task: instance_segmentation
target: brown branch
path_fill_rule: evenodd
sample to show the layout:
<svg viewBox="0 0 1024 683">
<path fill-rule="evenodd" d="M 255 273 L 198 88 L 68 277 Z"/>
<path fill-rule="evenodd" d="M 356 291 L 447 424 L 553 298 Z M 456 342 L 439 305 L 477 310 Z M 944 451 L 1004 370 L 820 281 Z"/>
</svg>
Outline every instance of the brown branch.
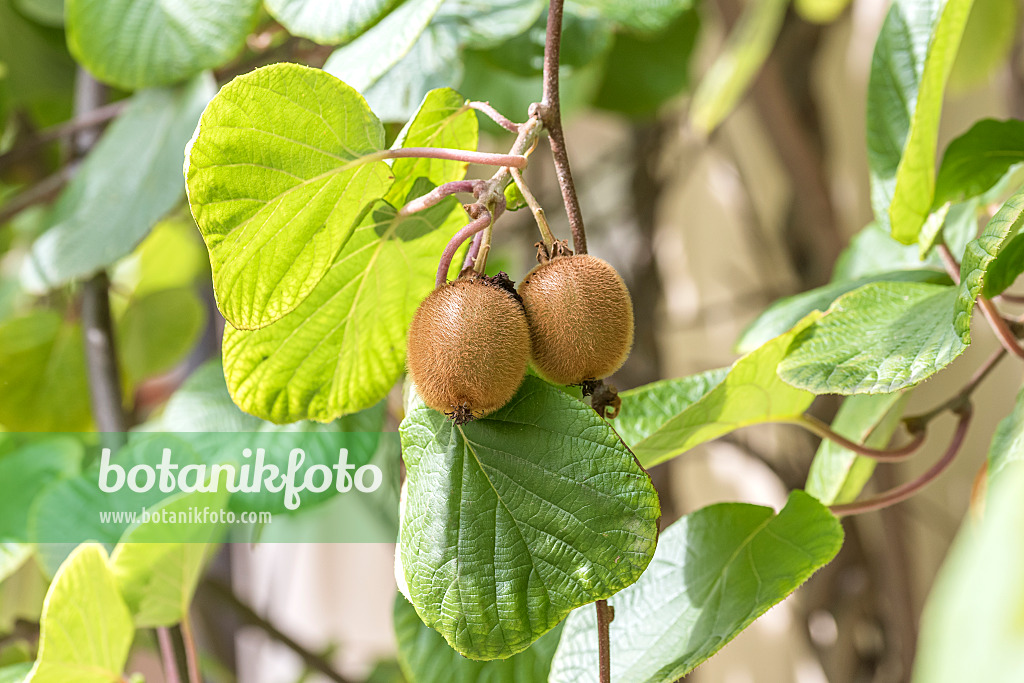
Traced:
<svg viewBox="0 0 1024 683">
<path fill-rule="evenodd" d="M 548 133 L 548 138 L 568 220 L 573 237 L 574 250 L 579 255 L 587 252 L 586 238 L 581 209 L 573 180 L 565 142 L 561 119 L 559 87 L 559 62 L 564 0 L 551 0 L 549 8 L 544 56 L 543 75 L 543 95 L 537 111 Z"/>
<path fill-rule="evenodd" d="M 518 133 L 522 124 L 518 124 L 512 121 L 500 113 L 488 102 L 474 101 L 469 101 L 467 106 L 484 114 L 498 125 L 512 132 Z"/>
<path fill-rule="evenodd" d="M 960 417 L 952 439 L 943 457 L 923 474 L 911 481 L 878 495 L 862 500 L 850 503 L 830 506 L 832 513 L 838 516 L 858 514 L 882 509 L 901 502 L 913 496 L 943 473 L 953 461 L 961 449 L 970 423 L 973 411 L 970 402 L 966 401 L 953 411 Z"/>
<path fill-rule="evenodd" d="M 242 619 L 247 624 L 259 628 L 275 640 L 286 646 L 298 655 L 310 670 L 316 671 L 335 683 L 350 683 L 341 674 L 334 670 L 324 658 L 310 651 L 281 631 L 274 625 L 254 611 L 252 607 L 240 600 L 230 587 L 220 581 L 206 578 L 200 586 L 200 592 L 218 598 L 232 608 Z"/>
<path fill-rule="evenodd" d="M 0 226 L 5 224 L 20 213 L 34 205 L 50 201 L 54 199 L 68 182 L 73 172 L 73 166 L 69 164 L 31 186 L 0 207 Z"/>
<path fill-rule="evenodd" d="M 189 683 L 203 683 L 203 681 L 199 665 L 198 652 L 192 628 L 190 615 L 186 612 L 181 622 L 181 632 L 185 651 L 187 666 Z"/>
<path fill-rule="evenodd" d="M 48 143 L 68 137 L 84 131 L 98 127 L 117 117 L 126 108 L 128 100 L 123 100 L 83 112 L 66 122 L 44 129 L 5 153 L 0 155 L 0 169 L 6 163 L 23 157 Z"/>
<path fill-rule="evenodd" d="M 599 653 L 599 679 L 601 683 L 611 683 L 610 644 L 610 624 L 614 617 L 614 609 L 609 606 L 606 600 L 597 600 L 596 604 Z"/>
<path fill-rule="evenodd" d="M 802 427 L 820 437 L 834 442 L 840 446 L 857 454 L 881 462 L 898 462 L 906 459 L 918 450 L 924 442 L 926 432 L 923 425 L 908 426 L 912 434 L 912 440 L 900 447 L 889 449 L 878 449 L 854 442 L 832 430 L 830 426 L 810 415 L 802 415 L 785 422 Z"/>
</svg>

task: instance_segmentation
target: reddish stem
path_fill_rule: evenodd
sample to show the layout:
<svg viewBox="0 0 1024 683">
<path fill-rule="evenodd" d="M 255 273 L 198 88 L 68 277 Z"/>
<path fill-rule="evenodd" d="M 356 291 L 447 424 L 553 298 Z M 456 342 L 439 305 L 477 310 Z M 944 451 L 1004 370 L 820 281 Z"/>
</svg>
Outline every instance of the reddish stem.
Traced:
<svg viewBox="0 0 1024 683">
<path fill-rule="evenodd" d="M 475 180 L 463 180 L 449 182 L 439 186 L 430 192 L 409 202 L 398 212 L 398 216 L 407 216 L 434 206 L 453 194 L 460 193 L 474 193 L 483 185 L 483 181 Z"/>
<path fill-rule="evenodd" d="M 467 105 L 473 109 L 479 111 L 496 123 L 507 130 L 518 133 L 522 124 L 517 124 L 506 117 L 496 110 L 489 102 L 471 101 Z"/>
<path fill-rule="evenodd" d="M 467 239 L 491 225 L 492 217 L 490 212 L 485 209 L 481 209 L 479 216 L 457 232 L 446 246 L 439 263 L 434 287 L 439 287 L 445 284 L 455 254 L 459 248 Z"/>
<path fill-rule="evenodd" d="M 408 147 L 382 151 L 378 153 L 374 153 L 374 157 L 383 159 L 394 158 L 433 158 L 504 167 L 525 168 L 528 158 L 522 155 L 491 153 L 443 148 L 417 147 Z"/>
</svg>

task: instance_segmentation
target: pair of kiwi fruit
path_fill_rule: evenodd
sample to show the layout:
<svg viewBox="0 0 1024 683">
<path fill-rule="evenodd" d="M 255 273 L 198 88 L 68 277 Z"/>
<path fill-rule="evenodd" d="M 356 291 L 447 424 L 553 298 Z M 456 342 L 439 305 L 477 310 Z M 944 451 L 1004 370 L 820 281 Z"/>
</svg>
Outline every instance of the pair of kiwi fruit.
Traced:
<svg viewBox="0 0 1024 683">
<path fill-rule="evenodd" d="M 538 265 L 522 280 L 517 291 L 504 273 L 491 277 L 472 273 L 437 288 L 422 302 L 413 319 L 408 338 L 408 371 L 426 405 L 450 416 L 457 424 L 488 415 L 506 404 L 519 389 L 530 361 L 541 376 L 555 384 L 574 385 L 611 375 L 624 363 L 633 342 L 633 311 L 629 293 L 621 277 L 607 262 L 586 254 L 559 256 Z"/>
</svg>

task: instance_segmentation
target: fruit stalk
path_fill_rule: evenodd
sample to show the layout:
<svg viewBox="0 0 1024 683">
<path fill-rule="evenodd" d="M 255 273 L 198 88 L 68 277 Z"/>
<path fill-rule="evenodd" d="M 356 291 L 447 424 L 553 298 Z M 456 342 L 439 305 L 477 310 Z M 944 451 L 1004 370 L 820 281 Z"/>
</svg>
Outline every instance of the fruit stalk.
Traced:
<svg viewBox="0 0 1024 683">
<path fill-rule="evenodd" d="M 442 184 L 430 192 L 409 202 L 398 212 L 398 216 L 407 216 L 434 206 L 453 194 L 460 193 L 475 193 L 484 186 L 483 180 L 460 180 Z"/>
<path fill-rule="evenodd" d="M 446 246 L 439 263 L 435 281 L 435 288 L 439 288 L 446 283 L 452 260 L 456 252 L 465 240 L 490 226 L 492 221 L 492 214 L 484 208 L 477 217 L 457 232 Z"/>
</svg>

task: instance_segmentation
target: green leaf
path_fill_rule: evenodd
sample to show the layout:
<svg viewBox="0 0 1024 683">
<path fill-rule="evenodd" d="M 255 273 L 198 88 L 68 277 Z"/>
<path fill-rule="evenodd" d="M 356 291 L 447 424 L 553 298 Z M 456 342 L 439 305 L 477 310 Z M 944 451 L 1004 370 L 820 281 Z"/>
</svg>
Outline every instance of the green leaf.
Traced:
<svg viewBox="0 0 1024 683">
<path fill-rule="evenodd" d="M 640 580 L 608 601 L 616 610 L 610 628 L 612 679 L 618 683 L 672 683 L 712 656 L 763 613 L 789 595 L 836 555 L 844 541 L 841 523 L 822 505 L 802 491 L 793 491 L 783 509 L 777 515 L 769 508 L 747 504 L 728 503 L 709 506 L 684 517 L 663 531 L 654 560 Z M 552 664 L 550 683 L 584 683 L 599 680 L 595 609 L 589 606 L 570 614 Z"/>
<path fill-rule="evenodd" d="M 33 666 L 33 662 L 27 662 L 10 665 L 0 668 L 0 683 L 23 683 Z"/>
<path fill-rule="evenodd" d="M 46 597 L 43 610 L 38 658 L 26 683 L 109 683 L 121 680 L 134 633 L 131 616 L 119 592 L 108 564 L 105 550 L 99 544 L 83 544 L 65 561 L 54 578 Z"/>
<path fill-rule="evenodd" d="M 511 211 L 516 211 L 528 206 L 525 198 L 516 183 L 512 182 L 507 185 L 504 190 L 504 195 L 506 203 L 506 210 Z"/>
<path fill-rule="evenodd" d="M 683 378 L 658 381 L 620 393 L 622 403 L 620 411 L 612 423 L 617 432 L 627 445 L 633 447 L 659 429 L 668 421 L 699 400 L 722 382 L 731 368 L 718 368 Z"/>
<path fill-rule="evenodd" d="M 423 624 L 412 605 L 400 594 L 396 594 L 393 618 L 398 650 L 398 658 L 408 683 L 519 683 L 529 681 L 546 681 L 552 658 L 561 633 L 561 626 L 555 627 L 523 652 L 507 659 L 482 662 L 467 659 L 451 649 L 439 633 Z"/>
<path fill-rule="evenodd" d="M 224 372 L 220 359 L 213 359 L 197 368 L 182 384 L 169 399 L 160 418 L 150 425 L 152 431 L 191 432 L 257 432 L 267 423 L 243 412 L 232 402 L 225 380 Z"/>
<path fill-rule="evenodd" d="M 293 35 L 308 38 L 322 44 L 346 43 L 367 30 L 383 17 L 397 4 L 398 0 L 349 0 L 345 3 L 334 0 L 265 0 L 266 9 Z"/>
<path fill-rule="evenodd" d="M 116 293 L 126 293 L 135 298 L 164 290 L 194 286 L 198 284 L 209 285 L 209 258 L 191 214 L 184 211 L 159 222 L 133 253 L 116 264 L 111 273 L 112 290 Z"/>
<path fill-rule="evenodd" d="M 987 270 L 985 284 L 981 295 L 990 298 L 1002 293 L 1014 283 L 1019 275 L 1024 271 L 1024 234 L 1018 233 L 1002 249 Z"/>
<path fill-rule="evenodd" d="M 979 209 L 981 205 L 979 198 L 973 198 L 965 202 L 953 205 L 946 203 L 930 214 L 918 236 L 919 252 L 923 260 L 927 258 L 935 244 L 941 239 L 955 253 L 962 253 L 968 241 L 977 236 Z"/>
<path fill-rule="evenodd" d="M 188 140 L 202 109 L 213 94 L 215 85 L 211 75 L 205 74 L 178 88 L 148 90 L 137 94 L 87 157 L 53 209 L 48 230 L 36 240 L 22 270 L 23 282 L 32 290 L 43 291 L 93 274 L 131 252 L 159 220 L 180 202 L 183 195 L 180 177 L 181 150 Z"/>
<path fill-rule="evenodd" d="M 171 369 L 191 351 L 204 328 L 206 317 L 205 306 L 192 288 L 181 288 L 160 290 L 131 301 L 117 324 L 118 349 L 127 381 L 134 384 L 145 378 Z"/>
<path fill-rule="evenodd" d="M 91 425 L 90 402 L 84 358 L 82 334 L 79 324 L 65 323 L 55 311 L 37 310 L 23 316 L 0 322 L 0 385 L 5 388 L 0 394 L 0 424 L 9 430 L 30 431 L 83 431 Z"/>
<path fill-rule="evenodd" d="M 112 554 L 110 564 L 119 589 L 133 617 L 136 628 L 170 626 L 179 623 L 188 611 L 205 562 L 213 548 L 211 544 L 224 529 L 213 522 L 178 525 L 172 533 L 158 520 L 139 524 L 126 532 Z M 228 492 L 224 490 L 211 493 L 197 492 L 176 496 L 150 511 L 157 514 L 170 513 L 188 515 L 189 510 L 208 508 L 218 510 L 226 508 Z M 173 535 L 175 542 L 165 542 Z"/>
<path fill-rule="evenodd" d="M 215 291 L 221 313 L 238 329 L 256 329 L 272 323 L 298 307 L 330 269 L 339 250 L 345 245 L 366 207 L 386 193 L 392 181 L 391 168 L 381 158 L 384 141 L 384 129 L 357 91 L 321 70 L 283 63 L 257 69 L 228 83 L 208 105 L 186 153 L 186 178 L 190 206 L 210 251 Z"/>
<path fill-rule="evenodd" d="M 807 492 L 826 505 L 850 502 L 857 497 L 874 471 L 875 461 L 859 455 L 825 438 L 820 445 L 809 470 L 806 487 Z M 875 448 L 885 448 L 898 426 L 909 394 L 897 392 L 888 394 L 859 395 L 846 398 L 831 425 L 833 431 L 856 442 Z"/>
<path fill-rule="evenodd" d="M 1024 388 L 1018 394 L 1012 413 L 1000 422 L 993 436 L 988 454 L 988 478 L 990 482 L 999 478 L 1003 470 L 1013 464 L 1024 462 Z"/>
<path fill-rule="evenodd" d="M 612 595 L 637 580 L 651 560 L 657 538 L 658 500 L 650 480 L 612 429 L 585 404 L 530 375 L 510 403 L 489 417 L 458 426 L 417 399 L 399 428 L 408 475 L 402 516 L 400 562 L 411 599 L 424 623 L 438 630 L 455 650 L 474 659 L 505 658 L 522 651 L 560 622 L 572 609 Z"/>
<path fill-rule="evenodd" d="M 961 92 L 982 86 L 989 82 L 1005 62 L 1012 49 L 1018 23 L 1018 8 L 1016 0 L 974 0 L 963 35 L 960 47 L 949 78 L 949 89 L 954 92 Z"/>
<path fill-rule="evenodd" d="M 747 6 L 729 36 L 724 49 L 703 77 L 693 97 L 691 118 L 696 128 L 705 135 L 710 134 L 738 104 L 766 60 L 774 44 L 790 0 L 761 0 Z"/>
<path fill-rule="evenodd" d="M 56 436 L 20 447 L 13 452 L 0 457 L 0 490 L 4 491 L 0 499 L 0 539 L 28 540 L 27 529 L 30 506 L 36 497 L 47 484 L 57 479 L 72 477 L 79 473 L 84 453 L 82 445 L 72 438 Z"/>
<path fill-rule="evenodd" d="M 11 108 L 27 105 L 32 106 L 49 103 L 62 103 L 61 110 L 68 104 L 74 83 L 75 65 L 67 51 L 61 30 L 40 28 L 27 21 L 17 6 L 13 6 L 11 0 L 0 0 L 0 62 L 4 67 L 0 72 L 0 91 L 6 90 Z"/>
<path fill-rule="evenodd" d="M 922 381 L 945 367 L 959 356 L 970 342 L 970 323 L 976 298 L 983 291 L 989 267 L 1024 220 L 1024 190 L 1009 199 L 989 222 L 982 234 L 967 245 L 961 268 L 961 285 L 955 287 L 918 283 L 881 282 L 868 284 L 837 299 L 824 317 L 798 335 L 778 370 L 780 376 L 791 385 L 819 393 L 853 394 L 894 392 Z"/>
<path fill-rule="evenodd" d="M 694 403 L 669 419 L 650 435 L 633 445 L 634 452 L 642 465 L 647 468 L 677 456 L 699 444 L 719 437 L 742 427 L 764 422 L 783 422 L 800 416 L 810 405 L 814 397 L 812 393 L 789 386 L 776 375 L 776 367 L 797 335 L 821 315 L 813 312 L 790 330 L 737 361 L 730 369 L 724 380 Z"/>
<path fill-rule="evenodd" d="M 169 85 L 186 79 L 204 70 L 224 65 L 243 47 L 247 35 L 254 26 L 260 4 L 259 0 L 207 0 L 197 3 L 166 3 L 159 0 L 67 0 L 66 19 L 68 45 L 75 58 L 99 80 L 129 90 L 153 86 Z"/>
<path fill-rule="evenodd" d="M 267 328 L 255 331 L 226 330 L 223 347 L 225 371 L 233 399 L 246 412 L 277 423 L 308 419 L 325 421 L 372 406 L 383 398 L 404 371 L 406 332 L 417 307 L 433 288 L 437 258 L 450 238 L 466 221 L 465 214 L 452 198 L 430 209 L 402 218 L 388 203 L 378 202 L 361 220 L 354 233 L 312 294 L 292 313 Z M 475 149 L 477 124 L 474 112 L 462 106 L 462 98 L 448 89 L 431 93 L 403 138 L 407 146 L 445 146 Z M 409 188 L 396 207 L 440 184 L 463 177 L 466 164 L 434 160 L 399 160 L 395 162 L 396 175 L 402 175 L 388 196 L 394 201 L 402 188 Z"/>
<path fill-rule="evenodd" d="M 616 35 L 607 58 L 604 76 L 594 104 L 600 108 L 638 118 L 655 116 L 662 105 L 688 88 L 691 81 L 690 64 L 700 27 L 699 13 L 694 9 L 682 13 L 662 30 L 654 34 L 639 34 L 621 33 Z M 657 68 L 650 68 L 650 64 L 658 64 Z"/>
<path fill-rule="evenodd" d="M 64 25 L 64 0 L 14 0 L 15 5 L 20 12 L 34 21 L 47 26 L 60 27 Z"/>
<path fill-rule="evenodd" d="M 772 304 L 744 330 L 736 344 L 737 352 L 748 353 L 792 327 L 811 311 L 825 311 L 840 296 L 869 283 L 876 282 L 922 282 L 936 284 L 950 284 L 949 278 L 945 273 L 934 270 L 898 270 L 864 277 L 853 280 L 844 280 L 778 300 Z"/>
<path fill-rule="evenodd" d="M 1024 630 L 1021 625 L 1024 612 L 1024 582 L 1020 581 L 1019 569 L 1024 563 L 1024 498 L 1019 494 L 1024 488 L 1024 467 L 1019 462 L 1008 468 L 991 484 L 982 520 L 969 519 L 958 535 L 936 580 L 924 610 L 918 653 L 915 659 L 913 682 L 918 683 L 951 683 L 961 681 L 983 681 L 987 683 L 1016 683 L 1024 678 Z"/>
<path fill-rule="evenodd" d="M 973 0 L 897 0 L 891 7 L 875 46 L 868 89 L 868 146 L 872 191 L 872 202 L 877 222 L 891 229 L 893 237 L 906 244 L 913 244 L 932 207 L 935 191 L 935 161 L 939 119 L 945 87 Z"/>
<path fill-rule="evenodd" d="M 946 202 L 956 202 L 982 195 L 997 184 L 1010 168 L 1024 161 L 1024 121 L 984 119 L 977 122 L 966 132 L 952 141 L 945 150 L 936 181 L 934 205 L 937 207 Z"/>
<path fill-rule="evenodd" d="M 602 17 L 638 32 L 655 32 L 664 28 L 682 12 L 692 9 L 695 3 L 691 0 L 649 0 L 641 3 L 634 0 L 575 0 L 575 4 L 595 9 Z"/>
</svg>

